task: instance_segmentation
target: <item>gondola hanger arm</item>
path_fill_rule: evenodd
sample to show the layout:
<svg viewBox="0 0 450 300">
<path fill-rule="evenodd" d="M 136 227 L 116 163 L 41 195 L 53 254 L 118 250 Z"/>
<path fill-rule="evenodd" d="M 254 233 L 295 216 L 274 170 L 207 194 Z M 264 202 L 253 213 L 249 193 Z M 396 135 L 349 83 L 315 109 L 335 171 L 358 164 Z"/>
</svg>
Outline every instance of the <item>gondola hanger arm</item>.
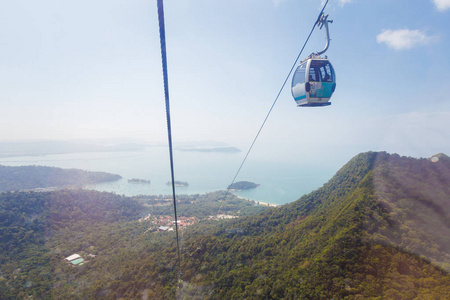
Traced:
<svg viewBox="0 0 450 300">
<path fill-rule="evenodd" d="M 330 38 L 328 24 L 333 22 L 333 20 L 328 20 L 328 15 L 326 15 L 322 13 L 318 19 L 316 23 L 316 26 L 321 27 L 318 29 L 322 29 L 323 26 L 325 26 L 326 34 L 326 43 L 325 48 L 321 51 L 314 54 L 319 56 L 323 54 L 328 50 L 330 42 Z"/>
</svg>

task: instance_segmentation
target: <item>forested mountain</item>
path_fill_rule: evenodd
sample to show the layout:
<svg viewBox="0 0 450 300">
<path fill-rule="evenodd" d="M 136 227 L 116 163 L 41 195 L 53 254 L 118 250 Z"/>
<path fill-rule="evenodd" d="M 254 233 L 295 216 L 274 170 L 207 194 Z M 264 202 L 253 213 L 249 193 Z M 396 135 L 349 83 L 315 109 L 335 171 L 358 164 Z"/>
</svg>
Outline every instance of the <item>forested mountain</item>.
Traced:
<svg viewBox="0 0 450 300">
<path fill-rule="evenodd" d="M 122 177 L 119 175 L 102 172 L 93 172 L 74 169 L 64 169 L 55 167 L 37 166 L 6 166 L 0 165 L 0 191 L 9 191 L 26 190 L 39 188 L 62 187 L 76 186 L 79 187 L 89 184 L 118 180 Z"/>
<path fill-rule="evenodd" d="M 197 236 L 189 240 L 190 248 L 201 247 L 205 252 L 189 264 L 202 266 L 199 268 L 189 268 L 185 273 L 185 289 L 180 292 L 206 286 L 212 287 L 213 298 L 230 299 L 234 297 L 269 299 L 328 299 L 333 298 L 364 299 L 382 297 L 389 299 L 450 299 L 450 278 L 448 274 L 450 259 L 449 209 L 450 201 L 450 160 L 444 155 L 439 155 L 439 160 L 416 159 L 381 153 L 368 152 L 358 155 L 348 163 L 327 183 L 321 188 L 284 207 L 242 220 L 236 221 L 215 233 L 213 237 Z M 241 228 L 246 234 L 230 234 L 230 228 Z"/>
<path fill-rule="evenodd" d="M 0 292 L 3 299 L 22 299 L 31 295 L 35 298 L 76 299 L 250 299 L 450 299 L 450 224 L 449 220 L 450 184 L 450 159 L 442 154 L 434 156 L 431 160 L 402 157 L 381 152 L 368 152 L 356 156 L 338 171 L 334 177 L 320 188 L 295 202 L 254 215 L 219 221 L 203 221 L 182 230 L 180 237 L 181 253 L 181 270 L 179 267 L 174 233 L 150 231 L 153 221 L 134 221 L 146 211 L 162 207 L 156 202 L 142 202 L 105 193 L 65 191 L 49 193 L 0 193 L 2 238 L 8 241 L 2 249 L 0 283 Z M 79 251 L 86 257 L 93 255 L 83 266 L 75 267 L 64 262 L 63 257 Z M 42 210 L 30 209 L 37 200 L 46 203 L 66 203 L 61 206 L 46 205 Z M 217 207 L 228 204 L 222 193 L 217 195 Z M 96 211 L 106 205 L 113 205 L 102 213 Z M 191 198 L 186 204 L 196 201 Z"/>
</svg>

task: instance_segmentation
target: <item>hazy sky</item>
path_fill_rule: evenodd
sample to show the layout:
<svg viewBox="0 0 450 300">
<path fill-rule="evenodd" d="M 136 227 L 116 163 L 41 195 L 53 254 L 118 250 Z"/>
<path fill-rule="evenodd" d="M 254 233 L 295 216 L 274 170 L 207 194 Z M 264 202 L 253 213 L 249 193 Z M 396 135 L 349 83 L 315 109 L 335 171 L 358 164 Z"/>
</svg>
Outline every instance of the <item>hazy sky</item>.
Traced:
<svg viewBox="0 0 450 300">
<path fill-rule="evenodd" d="M 156 0 L 100 0 L 94 1 L 20 0 L 0 2 L 0 140 L 98 138 L 133 138 L 164 143 L 167 138 Z M 254 154 L 298 160 L 307 159 L 347 159 L 362 151 L 383 150 L 403 155 L 427 157 L 438 152 L 450 153 L 450 61 L 448 55 L 450 47 L 450 0 L 330 0 L 326 11 L 334 21 L 330 26 L 331 44 L 327 54 L 337 72 L 337 89 L 328 108 L 297 108 L 290 92 L 290 82 L 281 95 L 254 149 Z M 322 0 L 165 0 L 166 36 L 174 144 L 191 141 L 218 141 L 247 150 L 297 56 L 323 4 Z M 325 31 L 316 29 L 302 57 L 322 49 L 325 44 Z"/>
</svg>

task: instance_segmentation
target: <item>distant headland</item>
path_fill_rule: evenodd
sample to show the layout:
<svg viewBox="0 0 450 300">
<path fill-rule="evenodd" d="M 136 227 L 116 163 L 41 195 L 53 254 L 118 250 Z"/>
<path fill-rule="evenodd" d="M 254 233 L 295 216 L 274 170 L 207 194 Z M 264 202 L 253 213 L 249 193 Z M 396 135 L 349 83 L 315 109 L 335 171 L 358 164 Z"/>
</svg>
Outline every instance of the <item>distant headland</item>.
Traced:
<svg viewBox="0 0 450 300">
<path fill-rule="evenodd" d="M 64 169 L 55 167 L 37 166 L 6 166 L 0 165 L 0 192 L 9 191 L 40 190 L 54 190 L 63 188 L 82 187 L 89 185 L 118 180 L 122 178 L 120 175 L 103 172 L 94 172 L 77 169 Z"/>
</svg>

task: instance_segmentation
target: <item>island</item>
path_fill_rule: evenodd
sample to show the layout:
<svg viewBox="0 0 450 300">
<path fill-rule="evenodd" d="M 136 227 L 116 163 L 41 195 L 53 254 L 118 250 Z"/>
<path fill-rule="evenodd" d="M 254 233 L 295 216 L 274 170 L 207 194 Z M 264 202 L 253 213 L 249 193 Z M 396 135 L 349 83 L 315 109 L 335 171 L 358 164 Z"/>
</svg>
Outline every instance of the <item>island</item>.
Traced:
<svg viewBox="0 0 450 300">
<path fill-rule="evenodd" d="M 149 184 L 152 182 L 149 180 L 141 179 L 133 178 L 132 179 L 128 179 L 128 183 L 138 183 Z"/>
<path fill-rule="evenodd" d="M 175 186 L 180 187 L 185 187 L 189 186 L 189 183 L 187 182 L 177 181 L 173 182 L 175 183 Z M 170 181 L 168 182 L 167 183 L 168 186 L 172 185 L 172 181 Z"/>
<path fill-rule="evenodd" d="M 228 189 L 233 191 L 246 190 L 255 188 L 259 186 L 259 184 L 247 181 L 239 181 L 228 186 Z"/>
</svg>

